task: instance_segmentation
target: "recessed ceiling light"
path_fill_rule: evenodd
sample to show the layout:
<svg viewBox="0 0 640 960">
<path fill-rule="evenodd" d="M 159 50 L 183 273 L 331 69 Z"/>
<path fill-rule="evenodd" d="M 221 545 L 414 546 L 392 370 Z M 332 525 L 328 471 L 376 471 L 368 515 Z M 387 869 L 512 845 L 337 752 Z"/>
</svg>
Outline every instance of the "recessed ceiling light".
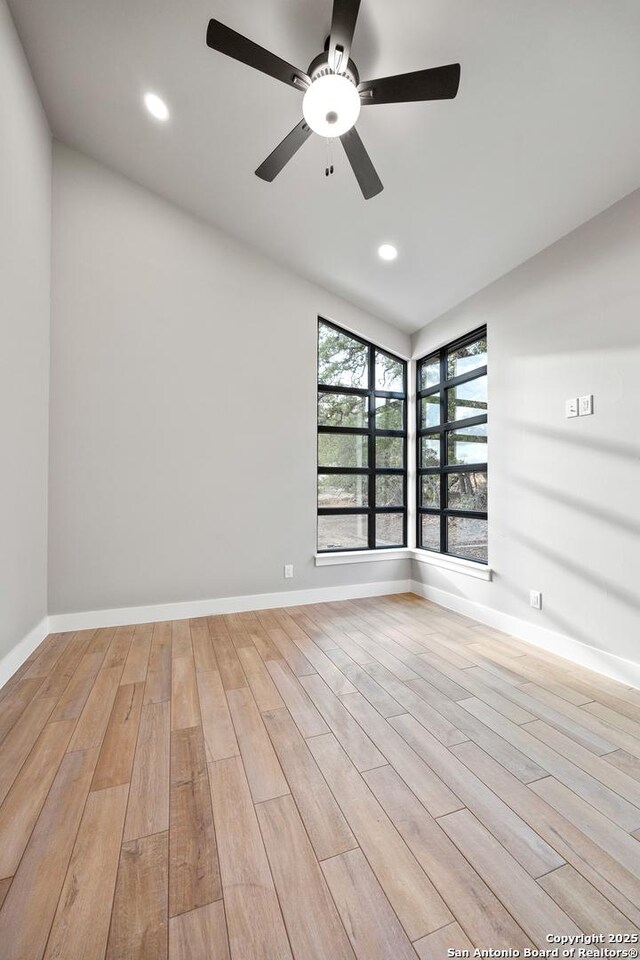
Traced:
<svg viewBox="0 0 640 960">
<path fill-rule="evenodd" d="M 380 258 L 386 261 L 390 261 L 395 260 L 398 254 L 396 247 L 390 244 L 386 243 L 379 246 L 378 250 L 378 254 Z"/>
<path fill-rule="evenodd" d="M 156 119 L 160 121 L 166 121 L 169 117 L 169 110 L 165 102 L 157 95 L 153 93 L 146 93 L 144 97 L 144 103 L 149 113 Z"/>
</svg>

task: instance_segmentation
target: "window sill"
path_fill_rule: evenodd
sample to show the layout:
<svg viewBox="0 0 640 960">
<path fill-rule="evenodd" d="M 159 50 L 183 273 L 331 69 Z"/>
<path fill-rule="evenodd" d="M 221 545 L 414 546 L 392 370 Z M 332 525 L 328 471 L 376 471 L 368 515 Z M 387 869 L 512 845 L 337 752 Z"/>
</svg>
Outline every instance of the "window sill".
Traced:
<svg viewBox="0 0 640 960">
<path fill-rule="evenodd" d="M 414 552 L 408 548 L 353 551 L 340 551 L 315 554 L 315 563 L 316 567 L 343 564 L 370 562 L 382 562 L 391 560 L 410 559 Z"/>
<path fill-rule="evenodd" d="M 420 549 L 410 551 L 413 558 L 419 562 L 438 567 L 453 572 L 473 577 L 474 578 L 488 581 L 492 580 L 492 568 L 482 563 L 430 552 Z"/>
<path fill-rule="evenodd" d="M 492 581 L 492 569 L 484 564 L 412 548 L 399 548 L 383 550 L 342 551 L 316 554 L 314 559 L 316 567 L 369 562 L 381 562 L 404 559 L 414 559 L 419 562 L 432 565 L 450 571 L 487 581 Z"/>
</svg>

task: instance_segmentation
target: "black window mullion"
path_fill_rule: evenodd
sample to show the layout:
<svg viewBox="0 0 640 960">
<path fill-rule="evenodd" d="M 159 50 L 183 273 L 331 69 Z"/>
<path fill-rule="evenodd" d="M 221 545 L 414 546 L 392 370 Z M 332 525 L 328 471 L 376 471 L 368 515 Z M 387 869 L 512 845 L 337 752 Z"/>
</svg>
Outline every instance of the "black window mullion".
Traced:
<svg viewBox="0 0 640 960">
<path fill-rule="evenodd" d="M 415 529 L 415 542 L 418 547 L 422 547 L 422 539 L 420 507 L 422 499 L 422 493 L 420 475 L 419 471 L 422 469 L 420 427 L 422 419 L 422 409 L 421 400 L 416 396 L 415 418 L 416 426 L 415 455 L 416 472 L 415 497 L 416 506 Z M 422 362 L 416 362 L 416 388 L 420 388 L 422 377 Z"/>
<path fill-rule="evenodd" d="M 442 472 L 449 473 L 480 472 L 488 473 L 488 464 L 486 463 L 468 464 L 455 464 L 444 466 L 442 470 L 438 467 L 419 468 L 417 472 L 419 476 L 438 475 Z"/>
<path fill-rule="evenodd" d="M 331 434 L 354 435 L 366 436 L 369 433 L 367 428 L 326 425 L 317 425 L 318 434 Z"/>
<path fill-rule="evenodd" d="M 404 400 L 406 397 L 406 393 L 402 393 L 397 391 L 387 391 L 380 389 L 375 389 L 374 391 L 376 396 L 385 399 L 395 399 Z"/>
<path fill-rule="evenodd" d="M 404 368 L 404 377 L 403 384 L 405 396 L 405 400 L 403 408 L 403 428 L 404 432 L 403 449 L 403 465 L 405 474 L 405 478 L 403 482 L 403 528 L 402 539 L 404 544 L 408 544 L 408 437 L 408 387 L 409 365 L 407 362 Z"/>
<path fill-rule="evenodd" d="M 368 389 L 344 386 L 340 385 L 331 385 L 318 383 L 317 388 L 320 393 L 332 393 L 350 395 L 361 396 L 365 397 L 368 396 Z"/>
<path fill-rule="evenodd" d="M 488 413 L 484 412 L 474 417 L 471 417 L 456 421 L 451 421 L 438 425 L 422 429 L 419 432 L 420 437 L 424 436 L 435 435 L 439 433 L 446 432 L 463 430 L 467 427 L 484 424 L 488 422 Z M 338 428 L 323 428 L 331 432 Z M 443 404 L 446 410 L 446 398 Z M 440 405 L 442 413 L 442 402 Z"/>
<path fill-rule="evenodd" d="M 466 334 L 442 348 L 445 352 L 449 353 L 482 339 L 486 334 L 487 330 L 486 326 L 482 326 Z"/>
<path fill-rule="evenodd" d="M 319 475 L 357 475 L 366 476 L 372 474 L 373 470 L 368 467 L 336 467 L 318 466 L 317 471 Z"/>
<path fill-rule="evenodd" d="M 366 398 L 369 405 L 366 427 L 318 425 L 318 434 L 350 435 L 366 437 L 368 463 L 366 467 L 317 467 L 317 476 L 345 475 L 344 476 L 368 476 L 368 506 L 317 507 L 317 516 L 367 516 L 366 547 L 349 547 L 345 549 L 355 552 L 365 549 L 385 549 L 377 546 L 376 515 L 389 513 L 402 516 L 402 543 L 406 545 L 407 529 L 407 376 L 407 362 L 354 334 L 318 317 L 320 325 L 330 327 L 344 336 L 366 346 L 366 355 L 369 365 L 366 387 L 351 387 L 317 382 L 318 394 L 344 394 Z M 376 359 L 379 354 L 401 365 L 402 375 L 402 390 L 376 390 Z M 376 408 L 376 398 L 401 401 L 403 405 L 402 429 L 397 430 L 377 429 Z M 398 506 L 378 506 L 376 480 L 378 476 L 401 476 L 403 485 L 403 497 Z M 376 455 L 377 436 L 384 437 L 395 437 L 401 440 L 403 460 L 400 467 L 378 466 Z M 325 552 L 333 552 L 329 547 Z"/>
<path fill-rule="evenodd" d="M 370 549 L 375 549 L 375 535 L 376 481 L 375 419 L 376 417 L 375 396 L 375 346 L 369 345 L 369 430 L 368 451 L 369 463 L 372 468 L 372 475 L 370 483 L 369 496 L 368 539 Z"/>
<path fill-rule="evenodd" d="M 475 330 L 418 361 L 417 366 L 416 400 L 417 410 L 416 441 L 417 468 L 416 495 L 417 544 L 424 549 L 436 549 L 424 546 L 422 538 L 422 516 L 439 517 L 440 553 L 459 556 L 450 550 L 447 524 L 448 516 L 480 520 L 487 520 L 487 512 L 454 508 L 449 506 L 449 476 L 454 473 L 479 472 L 488 476 L 488 463 L 472 464 L 448 464 L 448 437 L 453 432 L 464 433 L 464 429 L 488 423 L 488 411 L 484 410 L 476 415 L 457 421 L 448 422 L 448 390 L 460 384 L 469 382 L 487 375 L 487 365 L 479 366 L 456 377 L 449 377 L 448 358 L 451 353 L 486 337 L 486 327 Z M 426 476 L 439 476 L 440 503 L 438 508 L 422 507 L 422 479 Z M 435 427 L 423 428 L 421 415 L 424 398 L 430 396 L 439 396 L 440 424 Z M 421 454 L 422 437 L 439 438 L 440 462 L 437 467 L 427 467 L 422 465 Z M 423 384 L 423 373 L 424 367 L 437 365 L 439 372 L 439 383 Z"/>
<path fill-rule="evenodd" d="M 442 469 L 447 463 L 447 433 L 443 428 L 440 433 L 440 552 L 447 553 L 447 534 L 445 509 L 447 505 L 447 477 Z M 441 383 L 440 400 L 440 427 L 445 426 L 447 419 L 447 394 L 444 384 L 447 376 L 446 361 L 446 351 L 442 350 L 440 354 L 440 379 Z"/>
<path fill-rule="evenodd" d="M 441 386 L 448 389 L 487 375 L 487 366 L 485 365 L 473 369 L 465 373 L 452 378 L 448 379 L 445 370 L 445 379 L 438 385 L 432 385 L 419 392 L 419 398 L 437 393 Z M 446 365 L 446 353 L 449 352 L 447 348 L 444 353 Z"/>
</svg>

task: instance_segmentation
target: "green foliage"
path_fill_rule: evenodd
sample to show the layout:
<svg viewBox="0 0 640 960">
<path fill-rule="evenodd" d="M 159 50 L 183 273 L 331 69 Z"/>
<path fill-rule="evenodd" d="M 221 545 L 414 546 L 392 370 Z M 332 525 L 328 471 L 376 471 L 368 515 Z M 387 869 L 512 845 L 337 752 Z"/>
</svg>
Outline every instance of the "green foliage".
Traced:
<svg viewBox="0 0 640 960">
<path fill-rule="evenodd" d="M 321 433 L 318 437 L 318 465 L 322 467 L 359 467 L 366 468 L 368 464 L 368 440 L 367 436 Z"/>
<path fill-rule="evenodd" d="M 346 394 L 320 393 L 318 397 L 318 423 L 323 426 L 346 427 L 353 427 L 367 429 L 368 425 L 368 402 L 366 397 Z"/>
<path fill-rule="evenodd" d="M 404 401 L 396 399 L 386 398 L 377 398 L 376 403 L 376 429 L 381 430 L 403 430 Z"/>
<path fill-rule="evenodd" d="M 327 385 L 338 385 L 366 389 L 368 385 L 368 347 L 325 324 L 320 323 L 318 337 L 318 382 Z"/>
<path fill-rule="evenodd" d="M 318 329 L 318 382 L 325 385 L 343 386 L 367 389 L 369 385 L 369 347 L 324 323 L 320 322 Z M 375 386 L 376 390 L 401 392 L 404 388 L 403 377 L 403 367 L 400 362 L 380 351 L 375 352 Z"/>
<path fill-rule="evenodd" d="M 385 354 L 380 352 L 376 352 L 375 386 L 376 390 L 400 392 L 404 391 L 403 372 L 403 367 L 401 363 Z"/>
</svg>

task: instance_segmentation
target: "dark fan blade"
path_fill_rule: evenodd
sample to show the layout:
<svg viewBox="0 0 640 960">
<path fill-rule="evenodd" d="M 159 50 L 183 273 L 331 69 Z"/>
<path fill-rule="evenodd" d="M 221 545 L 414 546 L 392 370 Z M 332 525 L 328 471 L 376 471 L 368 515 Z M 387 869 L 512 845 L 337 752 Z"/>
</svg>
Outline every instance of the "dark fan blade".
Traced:
<svg viewBox="0 0 640 960">
<path fill-rule="evenodd" d="M 207 35 L 207 45 L 212 48 L 232 58 L 299 89 L 303 89 L 309 85 L 310 79 L 305 73 L 218 21 L 211 19 L 208 26 Z"/>
<path fill-rule="evenodd" d="M 351 128 L 348 132 L 340 137 L 342 143 L 352 168 L 365 199 L 370 199 L 383 190 L 383 185 L 361 140 L 355 128 Z"/>
<path fill-rule="evenodd" d="M 434 100 L 455 98 L 458 91 L 460 76 L 460 64 L 449 65 L 363 82 L 358 87 L 361 97 L 362 105 L 373 104 Z"/>
<path fill-rule="evenodd" d="M 360 0 L 334 0 L 330 33 L 329 56 L 329 63 L 336 72 L 343 72 L 347 67 L 360 4 Z"/>
<path fill-rule="evenodd" d="M 284 139 L 255 171 L 256 175 L 262 179 L 271 182 L 275 178 L 308 138 L 312 132 L 306 121 L 302 120 Z"/>
</svg>

